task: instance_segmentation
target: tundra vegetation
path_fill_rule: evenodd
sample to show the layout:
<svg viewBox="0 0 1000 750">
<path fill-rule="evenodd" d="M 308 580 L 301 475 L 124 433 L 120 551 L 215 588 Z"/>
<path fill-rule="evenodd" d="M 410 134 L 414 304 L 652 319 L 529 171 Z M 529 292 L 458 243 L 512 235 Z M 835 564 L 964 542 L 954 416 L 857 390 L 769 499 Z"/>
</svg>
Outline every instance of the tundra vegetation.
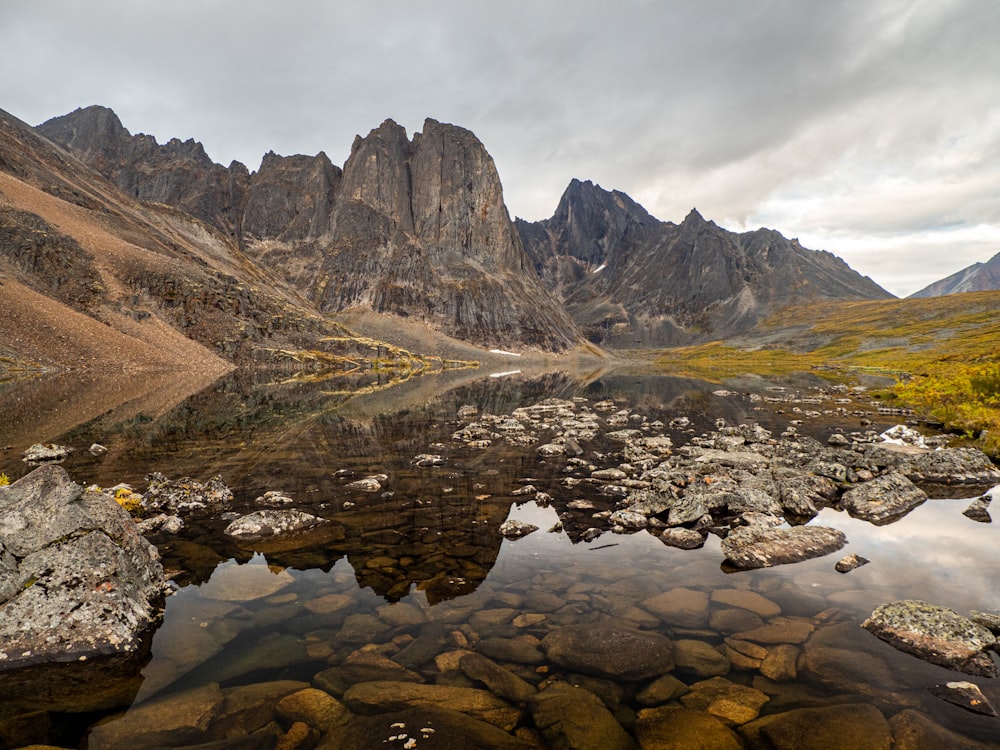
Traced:
<svg viewBox="0 0 1000 750">
<path fill-rule="evenodd" d="M 657 361 L 662 368 L 716 380 L 745 373 L 777 375 L 806 370 L 835 373 L 852 371 L 887 376 L 893 380 L 880 395 L 890 403 L 912 409 L 952 431 L 977 441 L 977 446 L 993 457 L 1000 456 L 1000 351 L 995 343 L 1000 339 L 1000 322 L 995 311 L 1000 308 L 1000 292 L 992 291 L 920 299 L 827 303 L 787 308 L 772 316 L 753 336 L 743 340 L 724 340 L 657 353 Z"/>
</svg>

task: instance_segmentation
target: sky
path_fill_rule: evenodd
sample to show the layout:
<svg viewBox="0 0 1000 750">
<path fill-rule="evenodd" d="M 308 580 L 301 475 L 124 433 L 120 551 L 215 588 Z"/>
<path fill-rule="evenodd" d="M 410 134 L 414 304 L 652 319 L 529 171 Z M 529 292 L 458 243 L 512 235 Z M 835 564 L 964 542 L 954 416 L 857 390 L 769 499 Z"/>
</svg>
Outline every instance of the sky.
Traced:
<svg viewBox="0 0 1000 750">
<path fill-rule="evenodd" d="M 113 108 L 130 132 L 201 141 L 212 160 L 226 165 L 237 159 L 254 171 L 269 149 L 283 155 L 324 152 L 342 166 L 355 138 L 391 117 L 413 134 L 428 117 L 472 129 L 495 160 L 511 215 L 535 221 L 551 216 L 573 177 L 625 192 L 662 220 L 680 222 L 691 208 L 733 232 L 769 226 L 813 249 L 831 251 L 896 295 L 903 296 L 1000 251 L 1000 2 L 984 0 L 513 0 L 503 2 L 364 0 L 171 0 L 0 0 L 0 107 L 32 125 L 94 103 Z"/>
</svg>

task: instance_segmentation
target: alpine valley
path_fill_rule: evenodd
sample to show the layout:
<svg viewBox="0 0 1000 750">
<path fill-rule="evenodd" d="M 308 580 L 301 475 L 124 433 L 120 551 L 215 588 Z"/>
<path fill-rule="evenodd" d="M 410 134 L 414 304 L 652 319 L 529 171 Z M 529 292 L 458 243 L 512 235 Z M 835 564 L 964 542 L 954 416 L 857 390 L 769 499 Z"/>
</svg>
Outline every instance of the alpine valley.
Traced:
<svg viewBox="0 0 1000 750">
<path fill-rule="evenodd" d="M 473 132 L 429 119 L 412 138 L 391 119 L 356 140 L 342 169 L 324 155 L 284 157 L 268 152 L 255 173 L 236 161 L 226 167 L 212 162 L 198 142 L 173 139 L 162 145 L 149 135 L 132 135 L 110 109 L 92 105 L 32 128 L 5 113 L 0 120 L 0 177 L 3 284 L 0 354 L 9 365 L 77 368 L 198 366 L 214 369 L 266 358 L 264 352 L 318 349 L 320 340 L 349 334 L 344 324 L 425 352 L 473 360 L 492 349 L 553 354 L 693 344 L 746 333 L 777 310 L 796 303 L 889 299 L 890 294 L 830 253 L 809 250 L 771 229 L 733 234 L 693 211 L 679 224 L 657 220 L 625 194 L 573 179 L 551 218 L 540 222 L 510 221 L 494 162 Z"/>
</svg>

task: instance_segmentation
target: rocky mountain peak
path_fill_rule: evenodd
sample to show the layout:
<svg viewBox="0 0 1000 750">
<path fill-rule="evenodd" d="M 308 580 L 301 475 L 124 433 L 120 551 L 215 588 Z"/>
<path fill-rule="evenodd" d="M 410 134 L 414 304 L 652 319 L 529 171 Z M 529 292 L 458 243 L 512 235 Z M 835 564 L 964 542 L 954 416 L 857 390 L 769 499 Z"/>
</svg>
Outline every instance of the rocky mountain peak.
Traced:
<svg viewBox="0 0 1000 750">
<path fill-rule="evenodd" d="M 995 290 L 1000 289 L 1000 252 L 987 261 L 975 263 L 920 290 L 909 296 L 914 298 L 925 297 L 932 297 L 958 293 Z"/>
</svg>

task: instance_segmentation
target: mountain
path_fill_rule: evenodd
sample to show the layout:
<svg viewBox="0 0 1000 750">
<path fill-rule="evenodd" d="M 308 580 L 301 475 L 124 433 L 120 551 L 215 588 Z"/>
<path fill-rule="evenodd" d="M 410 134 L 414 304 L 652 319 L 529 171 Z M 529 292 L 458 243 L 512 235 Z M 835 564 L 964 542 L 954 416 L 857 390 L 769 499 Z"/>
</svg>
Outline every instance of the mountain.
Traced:
<svg viewBox="0 0 1000 750">
<path fill-rule="evenodd" d="M 737 234 L 724 229 L 692 210 L 681 224 L 657 220 L 624 193 L 608 191 L 592 183 L 573 180 L 564 193 L 552 218 L 539 222 L 518 221 L 517 228 L 539 275 L 592 342 L 611 347 L 666 346 L 689 344 L 747 332 L 777 309 L 794 303 L 818 300 L 863 300 L 888 299 L 893 296 L 829 252 L 809 250 L 773 230 L 763 229 Z"/>
<path fill-rule="evenodd" d="M 933 283 L 909 296 L 912 298 L 920 298 L 933 297 L 968 292 L 1000 290 L 1000 252 L 984 263 L 978 262 L 945 278 Z"/>
<path fill-rule="evenodd" d="M 36 131 L 67 148 L 130 196 L 183 210 L 229 237 L 235 249 L 272 274 L 278 275 L 327 315 L 358 308 L 418 320 L 447 335 L 482 346 L 565 351 L 583 342 L 573 321 L 539 281 L 507 212 L 496 167 L 480 141 L 469 130 L 427 119 L 423 131 L 408 139 L 405 130 L 390 119 L 356 142 L 342 171 L 324 155 L 282 157 L 269 152 L 253 174 L 237 161 L 226 167 L 211 162 L 198 142 L 173 139 L 160 146 L 152 136 L 130 134 L 110 109 L 90 106 L 41 124 Z"/>
</svg>

